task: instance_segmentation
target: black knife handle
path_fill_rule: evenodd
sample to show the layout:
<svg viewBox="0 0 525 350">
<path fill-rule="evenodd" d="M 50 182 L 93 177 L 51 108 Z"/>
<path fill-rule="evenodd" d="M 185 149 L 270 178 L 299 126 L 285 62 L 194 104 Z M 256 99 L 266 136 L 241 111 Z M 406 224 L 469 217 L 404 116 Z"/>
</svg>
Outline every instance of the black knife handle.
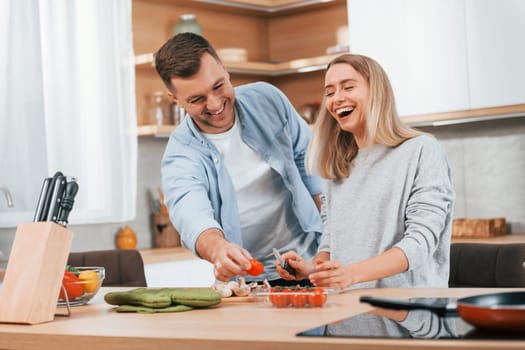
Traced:
<svg viewBox="0 0 525 350">
<path fill-rule="evenodd" d="M 60 205 L 61 199 L 62 199 L 62 195 L 66 185 L 66 177 L 60 172 L 56 172 L 53 178 L 53 187 L 51 197 L 49 204 L 49 208 L 47 214 L 46 221 L 56 221 L 56 219 Z"/>
<path fill-rule="evenodd" d="M 67 182 L 62 198 L 60 205 L 60 210 L 56 222 L 61 225 L 65 226 L 68 222 L 68 217 L 73 207 L 75 197 L 78 191 L 78 185 L 75 179 Z"/>
<path fill-rule="evenodd" d="M 291 275 L 295 277 L 297 272 L 296 271 L 294 268 L 289 265 L 288 260 L 285 260 L 284 262 L 283 269 L 284 269 Z"/>
</svg>

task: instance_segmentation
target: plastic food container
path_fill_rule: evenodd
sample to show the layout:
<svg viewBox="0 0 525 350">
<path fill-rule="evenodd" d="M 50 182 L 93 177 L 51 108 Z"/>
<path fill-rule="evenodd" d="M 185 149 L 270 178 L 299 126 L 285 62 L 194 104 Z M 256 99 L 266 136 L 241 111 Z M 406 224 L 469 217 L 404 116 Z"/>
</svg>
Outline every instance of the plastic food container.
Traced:
<svg viewBox="0 0 525 350">
<path fill-rule="evenodd" d="M 323 307 L 327 304 L 330 294 L 333 294 L 331 290 L 326 289 L 319 287 L 273 287 L 270 289 L 262 289 L 255 292 L 256 299 L 259 306 L 267 306 L 279 308 L 316 308 Z"/>
</svg>

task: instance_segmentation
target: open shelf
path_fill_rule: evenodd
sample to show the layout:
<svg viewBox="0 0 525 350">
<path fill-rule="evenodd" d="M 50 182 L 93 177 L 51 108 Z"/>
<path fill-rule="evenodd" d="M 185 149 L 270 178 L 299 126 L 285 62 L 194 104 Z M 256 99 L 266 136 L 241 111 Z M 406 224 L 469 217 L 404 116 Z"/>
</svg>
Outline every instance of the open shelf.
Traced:
<svg viewBox="0 0 525 350">
<path fill-rule="evenodd" d="M 412 126 L 435 126 L 456 124 L 501 119 L 521 117 L 525 117 L 525 104 L 516 104 L 518 105 L 513 105 L 462 110 L 448 112 L 407 116 L 401 116 L 402 120 Z"/>
<path fill-rule="evenodd" d="M 141 125 L 137 126 L 137 135 L 140 136 L 153 136 L 161 138 L 164 137 L 169 137 L 169 136 L 174 129 L 176 125 L 164 125 L 160 126 L 156 125 Z"/>
<path fill-rule="evenodd" d="M 400 117 L 404 122 L 414 127 L 433 126 L 447 125 L 501 119 L 510 118 L 525 117 L 525 104 L 514 105 L 457 111 L 441 113 Z M 159 126 L 153 125 L 143 125 L 138 127 L 138 136 L 168 137 L 176 126 L 170 125 Z"/>
<path fill-rule="evenodd" d="M 342 54 L 341 52 L 336 54 L 319 56 L 315 57 L 291 60 L 284 62 L 269 63 L 267 62 L 243 62 L 223 61 L 224 64 L 230 73 L 235 74 L 240 74 L 264 76 L 278 76 L 310 72 L 324 70 L 329 62 L 334 58 Z M 154 64 L 154 60 L 153 53 L 147 53 L 145 54 L 137 55 L 135 58 L 135 64 L 137 68 L 152 68 Z"/>
<path fill-rule="evenodd" d="M 340 3 L 346 0 L 145 0 L 154 3 L 159 3 L 172 4 L 177 1 L 180 6 L 184 6 L 188 4 L 195 6 L 199 5 L 208 7 L 212 6 L 220 8 L 228 8 L 241 11 L 249 11 L 268 15 L 281 13 L 296 10 L 303 8 L 317 8 L 332 3 Z"/>
</svg>

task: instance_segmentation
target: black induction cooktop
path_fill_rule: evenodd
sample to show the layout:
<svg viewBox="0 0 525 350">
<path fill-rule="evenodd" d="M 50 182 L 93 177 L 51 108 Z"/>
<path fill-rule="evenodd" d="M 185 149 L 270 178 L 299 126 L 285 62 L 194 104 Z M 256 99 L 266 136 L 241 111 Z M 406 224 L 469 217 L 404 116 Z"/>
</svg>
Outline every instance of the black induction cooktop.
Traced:
<svg viewBox="0 0 525 350">
<path fill-rule="evenodd" d="M 334 322 L 300 332 L 296 336 L 307 337 L 370 338 L 385 339 L 425 339 L 438 340 L 442 339 L 497 340 L 525 340 L 525 334 L 505 333 L 495 333 L 478 330 L 464 321 L 458 315 L 451 315 L 441 316 L 427 310 L 395 311 L 376 308 L 366 313 L 360 314 Z M 437 303 L 453 302 L 455 299 L 438 298 L 431 301 Z M 423 301 L 429 302 L 429 297 Z"/>
</svg>

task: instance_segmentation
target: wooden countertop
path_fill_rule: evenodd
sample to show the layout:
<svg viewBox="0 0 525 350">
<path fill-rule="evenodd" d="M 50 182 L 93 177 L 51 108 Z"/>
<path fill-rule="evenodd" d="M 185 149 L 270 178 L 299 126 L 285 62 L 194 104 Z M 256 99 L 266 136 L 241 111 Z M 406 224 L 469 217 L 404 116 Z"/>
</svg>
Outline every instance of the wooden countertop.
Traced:
<svg viewBox="0 0 525 350">
<path fill-rule="evenodd" d="M 503 244 L 518 243 L 525 243 L 525 234 L 508 234 L 508 235 L 486 238 L 452 238 L 452 243 L 499 243 Z"/>
<path fill-rule="evenodd" d="M 88 306 L 72 307 L 72 315 L 68 317 L 55 317 L 55 321 L 34 325 L 0 324 L 0 349 L 89 349 L 167 349 L 171 348 L 197 350 L 201 349 L 256 350 L 270 349 L 275 350 L 299 349 L 303 350 L 338 349 L 407 349 L 430 348 L 493 349 L 525 349 L 525 341 L 423 340 L 360 339 L 342 338 L 297 337 L 296 333 L 317 326 L 368 311 L 373 307 L 359 303 L 359 297 L 363 294 L 395 298 L 444 296 L 455 297 L 501 291 L 501 289 L 366 289 L 349 291 L 343 294 L 333 295 L 324 308 L 308 309 L 281 309 L 258 305 L 252 301 L 242 302 L 224 302 L 214 308 L 194 310 L 180 313 L 148 314 L 123 314 L 114 312 L 103 300 L 103 294 L 119 288 L 103 288 Z M 508 291 L 519 289 L 504 289 Z"/>
</svg>

